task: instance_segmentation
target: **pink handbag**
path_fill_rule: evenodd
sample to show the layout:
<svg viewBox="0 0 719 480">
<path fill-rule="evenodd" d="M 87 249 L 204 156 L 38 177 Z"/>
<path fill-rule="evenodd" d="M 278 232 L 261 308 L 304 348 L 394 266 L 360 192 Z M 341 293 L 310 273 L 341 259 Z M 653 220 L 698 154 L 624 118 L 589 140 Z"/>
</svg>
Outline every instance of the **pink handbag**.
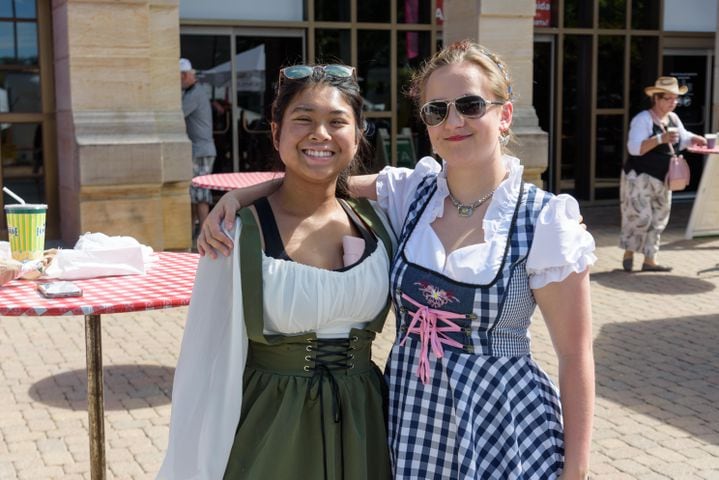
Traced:
<svg viewBox="0 0 719 480">
<path fill-rule="evenodd" d="M 683 190 L 690 184 L 690 169 L 686 161 L 682 155 L 673 155 L 670 160 L 669 169 L 665 178 L 665 184 L 670 191 L 678 191 Z"/>
<path fill-rule="evenodd" d="M 672 154 L 670 161 L 668 171 L 665 177 L 665 184 L 670 191 L 680 191 L 685 189 L 690 183 L 690 169 L 687 162 L 681 154 L 677 155 L 671 143 L 667 144 Z M 652 116 L 655 123 L 661 128 L 662 132 L 666 132 L 664 125 L 652 114 Z"/>
</svg>

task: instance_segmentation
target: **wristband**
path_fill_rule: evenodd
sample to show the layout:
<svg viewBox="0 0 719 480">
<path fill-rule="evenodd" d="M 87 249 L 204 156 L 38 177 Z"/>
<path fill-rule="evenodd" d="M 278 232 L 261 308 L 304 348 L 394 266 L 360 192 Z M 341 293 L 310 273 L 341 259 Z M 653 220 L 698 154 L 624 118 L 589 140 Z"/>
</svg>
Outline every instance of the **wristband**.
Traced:
<svg viewBox="0 0 719 480">
<path fill-rule="evenodd" d="M 662 144 L 663 142 L 662 138 L 662 134 L 659 134 L 659 133 L 655 136 L 658 144 Z"/>
</svg>

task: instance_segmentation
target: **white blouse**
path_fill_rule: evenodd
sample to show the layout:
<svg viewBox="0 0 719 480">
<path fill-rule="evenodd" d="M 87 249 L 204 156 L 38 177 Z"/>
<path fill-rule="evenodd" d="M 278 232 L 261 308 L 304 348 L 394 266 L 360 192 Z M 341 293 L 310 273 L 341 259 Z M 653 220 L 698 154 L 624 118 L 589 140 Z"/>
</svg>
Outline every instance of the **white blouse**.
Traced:
<svg viewBox="0 0 719 480">
<path fill-rule="evenodd" d="M 438 272 L 457 281 L 474 284 L 488 283 L 496 276 L 501 264 L 522 179 L 523 168 L 516 157 L 503 156 L 509 175 L 498 187 L 491 200 L 483 221 L 485 242 L 460 248 L 448 254 L 431 226 L 432 221 L 443 215 L 444 200 L 448 195 L 446 172 L 432 157 L 423 157 L 413 169 L 387 167 L 381 171 L 377 179 L 378 204 L 385 210 L 395 231 L 398 235 L 414 198 L 415 192 L 422 178 L 431 173 L 438 173 L 436 190 L 405 246 L 405 254 L 409 261 Z M 594 238 L 578 222 L 579 208 L 575 198 L 562 193 L 552 198 L 542 210 L 539 216 L 527 262 L 530 287 L 536 290 L 550 283 L 564 280 L 570 273 L 583 271 L 596 261 Z"/>
<path fill-rule="evenodd" d="M 372 320 L 386 304 L 389 285 L 389 257 L 382 243 L 379 239 L 376 249 L 367 259 L 345 271 L 331 271 L 286 260 L 271 258 L 262 253 L 265 325 L 264 334 L 297 335 L 312 331 L 320 338 L 346 338 L 352 328 L 364 329 L 368 321 L 358 322 L 358 319 Z"/>
<path fill-rule="evenodd" d="M 631 120 L 627 143 L 628 152 L 632 155 L 639 156 L 642 142 L 655 135 L 653 129 L 654 121 L 649 110 L 645 110 L 640 112 Z M 680 140 L 679 149 L 680 151 L 686 148 L 690 145 L 693 134 L 686 129 L 677 115 L 673 114 L 673 119 L 677 124 Z"/>
</svg>

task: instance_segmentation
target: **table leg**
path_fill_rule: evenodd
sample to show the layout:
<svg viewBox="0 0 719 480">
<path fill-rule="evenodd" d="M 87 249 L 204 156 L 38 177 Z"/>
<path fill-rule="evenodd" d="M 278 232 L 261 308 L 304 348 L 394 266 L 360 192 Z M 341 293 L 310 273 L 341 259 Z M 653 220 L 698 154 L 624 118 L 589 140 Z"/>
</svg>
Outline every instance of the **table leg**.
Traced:
<svg viewBox="0 0 719 480">
<path fill-rule="evenodd" d="M 101 328 L 101 315 L 85 315 L 85 332 L 87 375 L 87 394 L 90 446 L 91 480 L 104 480 L 106 476 L 104 425 L 104 409 Z"/>
</svg>

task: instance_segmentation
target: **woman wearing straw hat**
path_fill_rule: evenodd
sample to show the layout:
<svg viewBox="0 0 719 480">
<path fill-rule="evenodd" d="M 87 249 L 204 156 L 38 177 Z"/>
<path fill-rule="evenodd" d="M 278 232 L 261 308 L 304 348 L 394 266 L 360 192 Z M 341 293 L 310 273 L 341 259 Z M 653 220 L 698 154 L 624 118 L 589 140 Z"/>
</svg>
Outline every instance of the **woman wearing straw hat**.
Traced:
<svg viewBox="0 0 719 480">
<path fill-rule="evenodd" d="M 624 250 L 622 266 L 625 271 L 632 272 L 634 252 L 644 254 L 644 261 L 640 270 L 666 272 L 672 267 L 656 263 L 656 258 L 659 248 L 661 234 L 668 223 L 671 205 L 671 192 L 664 183 L 673 151 L 679 151 L 690 145 L 707 145 L 704 138 L 685 129 L 681 121 L 674 112 L 680 96 L 685 94 L 689 88 L 679 85 L 675 77 L 662 76 L 657 79 L 654 85 L 646 87 L 644 91 L 651 98 L 652 108 L 640 112 L 631 121 L 627 144 L 628 151 L 630 155 L 622 171 L 620 189 L 622 224 L 619 244 Z"/>
</svg>

